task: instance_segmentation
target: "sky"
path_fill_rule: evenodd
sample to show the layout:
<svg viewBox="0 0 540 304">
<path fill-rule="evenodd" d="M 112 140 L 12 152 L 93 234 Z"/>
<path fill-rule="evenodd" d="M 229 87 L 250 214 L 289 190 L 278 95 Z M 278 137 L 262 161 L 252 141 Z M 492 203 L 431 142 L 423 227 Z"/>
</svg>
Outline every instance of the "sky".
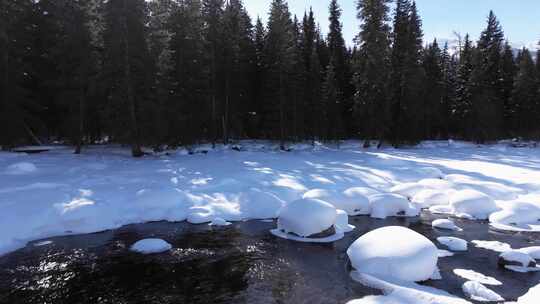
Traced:
<svg viewBox="0 0 540 304">
<path fill-rule="evenodd" d="M 463 34 L 470 33 L 475 40 L 485 26 L 488 13 L 491 8 L 497 16 L 507 37 L 513 45 L 517 47 L 522 46 L 535 47 L 540 39 L 540 0 L 417 0 L 417 5 L 422 18 L 425 41 L 431 41 L 435 38 L 442 39 L 454 39 L 453 31 Z M 306 10 L 311 6 L 320 25 L 323 30 L 328 29 L 328 6 L 329 0 L 288 0 L 291 13 L 296 14 L 301 18 Z M 354 37 L 357 33 L 359 23 L 356 19 L 356 0 L 338 0 L 343 10 L 342 19 L 345 39 L 351 46 Z M 253 18 L 259 16 L 266 22 L 271 0 L 244 0 L 245 5 Z"/>
</svg>

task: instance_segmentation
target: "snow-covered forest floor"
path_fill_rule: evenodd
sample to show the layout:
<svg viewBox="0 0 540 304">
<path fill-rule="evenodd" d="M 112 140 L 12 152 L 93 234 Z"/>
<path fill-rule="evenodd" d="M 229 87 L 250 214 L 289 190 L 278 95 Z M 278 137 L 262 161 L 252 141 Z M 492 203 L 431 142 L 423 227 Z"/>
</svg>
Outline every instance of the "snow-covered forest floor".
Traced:
<svg viewBox="0 0 540 304">
<path fill-rule="evenodd" d="M 120 227 L 128 224 L 155 221 L 187 221 L 195 224 L 214 223 L 218 224 L 243 220 L 276 218 L 279 209 L 287 203 L 303 197 L 306 192 L 317 193 L 332 202 L 352 193 L 369 199 L 378 194 L 393 193 L 409 200 L 408 206 L 402 208 L 396 200 L 377 202 L 374 198 L 362 213 L 376 217 L 414 215 L 423 209 L 469 219 L 488 219 L 493 229 L 519 231 L 540 231 L 540 150 L 532 147 L 514 148 L 505 143 L 483 146 L 460 142 L 426 142 L 417 147 L 408 149 L 362 149 L 360 142 L 349 141 L 342 144 L 339 149 L 330 145 L 294 145 L 289 152 L 282 152 L 274 145 L 263 142 L 243 142 L 235 146 L 221 147 L 198 146 L 191 155 L 187 150 L 170 151 L 137 159 L 130 158 L 128 149 L 110 146 L 87 147 L 82 155 L 74 155 L 71 149 L 63 147 L 39 154 L 0 153 L 0 255 L 24 246 L 29 241 L 53 236 L 95 232 Z"/>
</svg>

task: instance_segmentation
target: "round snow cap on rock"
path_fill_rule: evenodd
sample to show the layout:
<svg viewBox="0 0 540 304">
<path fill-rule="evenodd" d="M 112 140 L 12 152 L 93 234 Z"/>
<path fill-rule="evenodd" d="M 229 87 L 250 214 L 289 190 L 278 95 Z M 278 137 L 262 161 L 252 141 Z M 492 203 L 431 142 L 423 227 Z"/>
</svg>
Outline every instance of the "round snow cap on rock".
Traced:
<svg viewBox="0 0 540 304">
<path fill-rule="evenodd" d="M 519 251 L 513 250 L 512 250 L 501 253 L 499 256 L 498 264 L 501 266 L 509 266 L 530 267 L 536 267 L 536 262 L 531 256 L 526 253 Z"/>
<path fill-rule="evenodd" d="M 371 217 L 380 219 L 384 219 L 391 216 L 416 216 L 419 214 L 419 210 L 415 207 L 410 204 L 406 197 L 396 194 L 391 194 L 387 193 L 383 194 L 374 195 L 370 197 Z"/>
<path fill-rule="evenodd" d="M 463 230 L 460 227 L 456 226 L 454 222 L 448 219 L 437 219 L 432 222 L 432 226 L 433 228 L 449 230 L 456 231 L 458 231 Z"/>
<path fill-rule="evenodd" d="M 355 226 L 348 223 L 348 215 L 345 211 L 337 209 L 337 216 L 336 220 L 335 227 L 339 229 L 343 232 L 349 232 L 355 229 Z"/>
<path fill-rule="evenodd" d="M 454 192 L 450 197 L 450 204 L 456 216 L 461 217 L 483 220 L 488 218 L 490 214 L 499 210 L 492 198 L 481 192 L 469 189 Z"/>
<path fill-rule="evenodd" d="M 326 202 L 331 204 L 337 209 L 344 210 L 349 215 L 353 216 L 363 214 L 369 214 L 369 200 L 363 194 L 352 191 L 345 191 L 342 193 L 334 191 L 322 189 L 312 189 L 304 194 L 303 197 L 305 199 L 319 199 Z"/>
<path fill-rule="evenodd" d="M 130 250 L 136 252 L 144 254 L 160 253 L 163 252 L 170 250 L 172 248 L 171 244 L 167 243 L 167 242 L 161 239 L 144 239 L 137 242 L 131 246 Z"/>
<path fill-rule="evenodd" d="M 408 228 L 397 226 L 390 226 L 381 228 L 368 232 L 358 239 L 348 248 L 347 253 L 350 259 L 352 265 L 358 272 L 367 274 L 382 278 L 390 278 L 405 281 L 424 281 L 430 279 L 437 269 L 438 253 L 437 247 L 428 239 L 422 235 Z"/>
<path fill-rule="evenodd" d="M 326 231 L 334 226 L 337 216 L 336 208 L 332 205 L 321 200 L 315 199 L 300 199 L 287 204 L 280 210 L 278 220 L 278 229 L 286 233 L 292 233 L 301 237 L 309 237 Z"/>
</svg>

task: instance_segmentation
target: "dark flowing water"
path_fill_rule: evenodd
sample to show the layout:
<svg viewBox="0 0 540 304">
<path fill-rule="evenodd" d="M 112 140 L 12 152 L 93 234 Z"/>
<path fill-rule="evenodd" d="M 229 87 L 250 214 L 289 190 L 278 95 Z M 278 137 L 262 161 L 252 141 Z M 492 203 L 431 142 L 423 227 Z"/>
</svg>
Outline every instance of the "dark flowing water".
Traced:
<svg viewBox="0 0 540 304">
<path fill-rule="evenodd" d="M 433 216 L 425 213 L 421 218 L 376 220 L 366 217 L 357 217 L 349 219 L 356 229 L 334 244 L 307 244 L 278 239 L 267 231 L 275 227 L 275 223 L 259 221 L 242 222 L 226 227 L 161 222 L 126 226 L 116 230 L 93 234 L 59 237 L 31 243 L 26 247 L 0 258 L 0 303 L 52 303 L 56 304 L 95 303 L 267 303 L 344 303 L 348 300 L 380 293 L 351 280 L 349 276 L 349 265 L 346 250 L 353 241 L 364 233 L 383 226 L 400 225 L 409 227 L 433 240 L 442 235 L 461 237 L 467 240 L 496 240 L 510 244 L 515 248 L 540 245 L 540 235 L 493 232 L 486 223 L 457 220 L 457 224 L 466 230 L 457 233 L 433 230 L 430 225 Z M 488 286 L 507 300 L 514 300 L 540 281 L 540 273 L 517 273 L 497 268 L 497 252 L 478 248 L 469 243 L 469 251 L 438 259 L 443 280 L 426 283 L 462 297 L 461 286 L 465 280 L 454 275 L 452 270 L 456 268 L 470 269 L 498 279 L 503 286 Z M 145 256 L 129 252 L 129 246 L 138 240 L 150 237 L 164 238 L 175 248 L 166 253 Z"/>
</svg>

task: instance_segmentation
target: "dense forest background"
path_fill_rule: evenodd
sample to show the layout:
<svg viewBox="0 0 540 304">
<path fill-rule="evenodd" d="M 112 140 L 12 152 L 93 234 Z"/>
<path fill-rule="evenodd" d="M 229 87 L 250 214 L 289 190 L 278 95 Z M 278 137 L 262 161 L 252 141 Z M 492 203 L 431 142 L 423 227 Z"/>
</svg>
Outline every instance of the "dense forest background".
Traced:
<svg viewBox="0 0 540 304">
<path fill-rule="evenodd" d="M 423 41 L 422 25 L 415 3 L 408 0 L 358 0 L 357 11 L 361 24 L 353 49 L 347 46 L 342 35 L 341 10 L 336 0 L 329 0 L 330 29 L 324 37 L 311 11 L 302 16 L 291 16 L 285 0 L 273 0 L 267 24 L 251 19 L 240 0 L 0 0 L 0 144 L 4 150 L 22 144 L 44 141 L 62 141 L 74 144 L 78 153 L 84 144 L 113 142 L 131 145 L 134 156 L 142 156 L 142 145 L 157 149 L 206 142 L 215 143 L 247 138 L 279 140 L 283 149 L 287 142 L 306 140 L 333 141 L 350 138 L 372 139 L 398 146 L 416 143 L 423 139 L 462 139 L 484 142 L 510 137 L 540 138 L 540 56 L 526 49 L 514 53 L 493 11 L 489 13 L 486 28 L 475 43 L 467 35 L 460 37 L 457 51 L 451 52 L 447 45 Z"/>
</svg>

